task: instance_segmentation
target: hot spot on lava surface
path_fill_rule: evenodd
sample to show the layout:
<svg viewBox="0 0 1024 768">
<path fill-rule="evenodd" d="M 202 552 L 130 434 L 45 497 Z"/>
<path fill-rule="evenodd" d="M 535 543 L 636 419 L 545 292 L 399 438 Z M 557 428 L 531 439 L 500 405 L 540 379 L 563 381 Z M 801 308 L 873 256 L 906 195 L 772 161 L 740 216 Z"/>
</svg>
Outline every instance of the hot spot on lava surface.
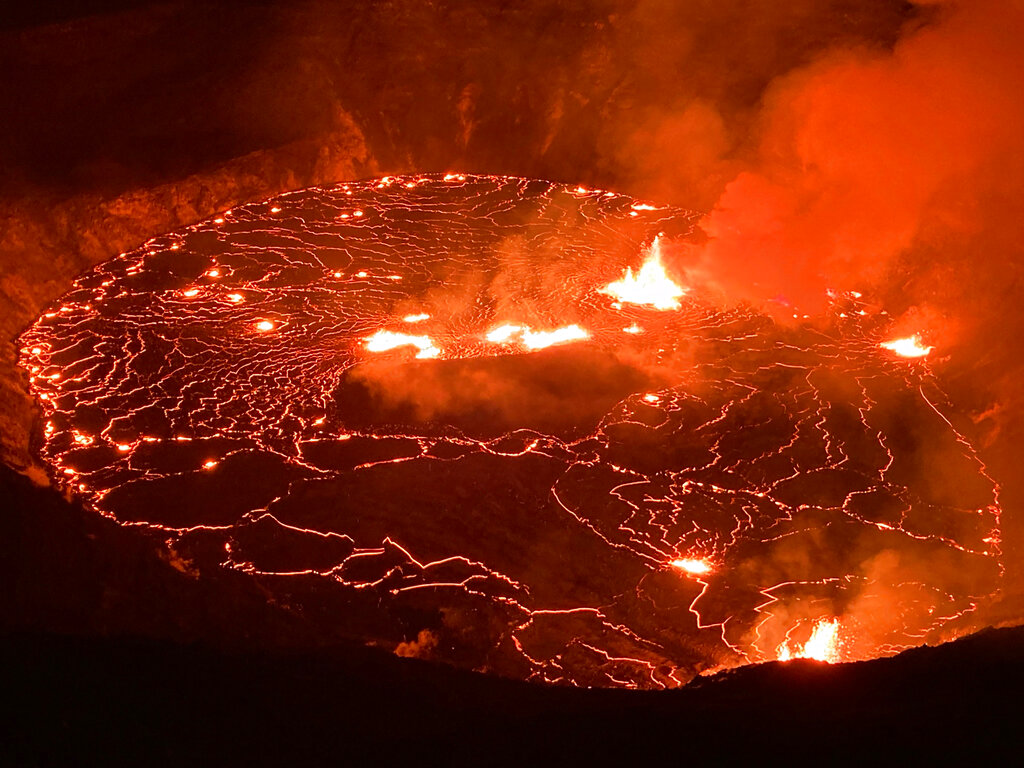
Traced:
<svg viewBox="0 0 1024 768">
<path fill-rule="evenodd" d="M 418 656 L 521 679 L 590 686 L 673 687 L 703 672 L 754 662 L 805 656 L 835 661 L 875 658 L 962 630 L 1001 574 L 998 493 L 924 359 L 905 359 L 881 347 L 885 321 L 852 296 L 837 297 L 829 316 L 785 326 L 749 309 L 718 307 L 663 262 L 661 242 L 686 242 L 696 215 L 607 192 L 519 178 L 430 173 L 303 190 L 229 210 L 214 219 L 158 238 L 93 269 L 21 336 L 21 361 L 43 413 L 40 452 L 58 482 L 98 513 L 156 537 L 190 573 L 230 567 L 251 574 L 275 601 L 316 617 L 335 632 Z"/>
</svg>

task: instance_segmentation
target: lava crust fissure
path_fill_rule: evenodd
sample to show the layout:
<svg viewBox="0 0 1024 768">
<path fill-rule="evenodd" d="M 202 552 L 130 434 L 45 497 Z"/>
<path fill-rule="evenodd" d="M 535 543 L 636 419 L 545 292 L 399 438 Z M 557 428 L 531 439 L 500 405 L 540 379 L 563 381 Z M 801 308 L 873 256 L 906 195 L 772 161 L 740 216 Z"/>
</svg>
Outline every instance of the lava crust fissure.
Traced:
<svg viewBox="0 0 1024 768">
<path fill-rule="evenodd" d="M 998 491 L 947 407 L 924 360 L 906 360 L 878 347 L 883 320 L 856 296 L 837 296 L 827 316 L 785 327 L 747 309 L 720 309 L 697 295 L 661 257 L 660 231 L 686 236 L 694 215 L 606 192 L 524 179 L 447 174 L 388 178 L 301 191 L 230 210 L 208 222 L 159 237 L 92 270 L 22 336 L 22 362 L 44 414 L 41 453 L 58 481 L 98 512 L 156 534 L 192 572 L 228 567 L 250 573 L 272 596 L 337 631 L 415 655 L 528 679 L 601 686 L 676 687 L 706 669 L 798 655 L 838 660 L 886 655 L 956 629 L 992 590 L 1000 572 Z"/>
</svg>

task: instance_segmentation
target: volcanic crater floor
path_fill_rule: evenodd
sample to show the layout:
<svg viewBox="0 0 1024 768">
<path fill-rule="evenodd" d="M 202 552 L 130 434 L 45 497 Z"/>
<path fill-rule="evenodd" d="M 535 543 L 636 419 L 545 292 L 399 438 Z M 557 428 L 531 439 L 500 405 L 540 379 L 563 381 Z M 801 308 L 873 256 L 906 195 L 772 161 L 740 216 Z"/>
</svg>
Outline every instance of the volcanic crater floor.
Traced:
<svg viewBox="0 0 1024 768">
<path fill-rule="evenodd" d="M 425 173 L 308 189 L 233 208 L 209 221 L 161 236 L 88 272 L 21 336 L 21 360 L 42 413 L 39 452 L 58 483 L 98 513 L 155 538 L 191 574 L 227 568 L 249 573 L 276 603 L 315 618 L 329 632 L 414 655 L 510 677 L 583 686 L 676 688 L 702 672 L 797 655 L 842 662 L 886 655 L 971 628 L 972 613 L 995 592 L 1000 574 L 999 491 L 971 444 L 969 424 L 948 402 L 925 359 L 905 359 L 881 347 L 888 320 L 855 295 L 836 296 L 827 316 L 783 324 L 750 309 L 722 307 L 672 272 L 677 295 L 656 305 L 607 290 L 659 256 L 660 242 L 687 244 L 697 216 L 601 190 L 509 177 Z"/>
</svg>

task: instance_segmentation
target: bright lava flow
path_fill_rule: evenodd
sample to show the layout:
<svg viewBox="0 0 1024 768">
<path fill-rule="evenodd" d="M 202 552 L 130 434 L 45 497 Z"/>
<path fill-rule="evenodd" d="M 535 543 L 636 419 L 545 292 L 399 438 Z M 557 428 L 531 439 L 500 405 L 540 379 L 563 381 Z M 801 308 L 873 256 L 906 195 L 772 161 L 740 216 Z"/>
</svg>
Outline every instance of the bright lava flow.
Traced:
<svg viewBox="0 0 1024 768">
<path fill-rule="evenodd" d="M 41 454 L 57 482 L 101 515 L 155 537 L 173 565 L 197 577 L 222 568 L 250 574 L 272 598 L 332 633 L 494 674 L 582 686 L 675 687 L 700 674 L 747 663 L 801 657 L 842 662 L 881 656 L 970 629 L 974 611 L 995 592 L 1000 575 L 999 490 L 973 449 L 968 428 L 943 395 L 916 338 L 889 343 L 888 319 L 856 294 L 834 294 L 828 315 L 784 326 L 753 310 L 719 307 L 672 270 L 665 243 L 687 243 L 697 216 L 609 192 L 518 178 L 431 173 L 309 189 L 242 206 L 118 256 L 87 273 L 21 336 L 21 359 L 42 412 Z"/>
</svg>

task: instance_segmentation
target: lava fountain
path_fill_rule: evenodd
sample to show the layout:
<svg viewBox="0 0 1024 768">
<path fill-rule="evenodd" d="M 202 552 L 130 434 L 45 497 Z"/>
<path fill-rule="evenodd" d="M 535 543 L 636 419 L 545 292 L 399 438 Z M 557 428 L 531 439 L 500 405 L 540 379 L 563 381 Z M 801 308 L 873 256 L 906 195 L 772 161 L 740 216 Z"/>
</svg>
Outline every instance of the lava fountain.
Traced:
<svg viewBox="0 0 1024 768">
<path fill-rule="evenodd" d="M 970 628 L 971 613 L 995 591 L 1000 571 L 998 492 L 915 341 L 888 346 L 888 319 L 855 296 L 835 296 L 828 315 L 783 326 L 750 309 L 719 307 L 674 275 L 661 246 L 690 235 L 697 216 L 607 192 L 519 178 L 448 174 L 394 177 L 300 191 L 238 208 L 115 257 L 85 275 L 21 336 L 21 360 L 43 414 L 40 453 L 58 483 L 96 512 L 157 539 L 193 575 L 227 568 L 250 574 L 277 603 L 294 607 L 329 632 L 471 668 L 523 679 L 589 686 L 672 687 L 717 668 L 800 656 L 841 662 L 885 655 Z"/>
</svg>

